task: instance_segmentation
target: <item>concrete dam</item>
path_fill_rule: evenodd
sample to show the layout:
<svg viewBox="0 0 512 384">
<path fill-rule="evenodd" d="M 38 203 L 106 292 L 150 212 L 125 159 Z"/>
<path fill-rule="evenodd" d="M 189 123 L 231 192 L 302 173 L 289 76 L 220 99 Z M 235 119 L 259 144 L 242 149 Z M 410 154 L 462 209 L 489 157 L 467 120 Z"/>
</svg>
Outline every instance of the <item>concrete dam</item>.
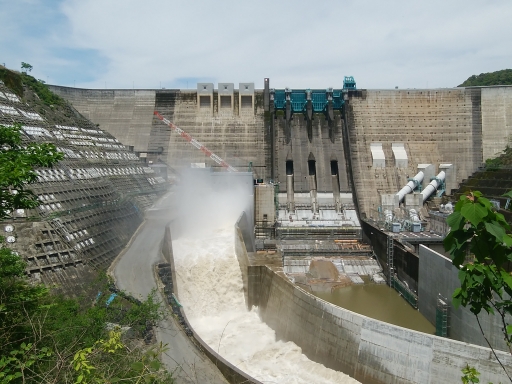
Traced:
<svg viewBox="0 0 512 384">
<path fill-rule="evenodd" d="M 197 90 L 91 90 L 52 86 L 52 90 L 69 101 L 79 112 L 149 161 L 164 161 L 174 167 L 189 166 L 192 162 L 217 166 L 199 151 L 192 151 L 189 144 L 154 117 L 153 112 L 157 110 L 229 163 L 243 170 L 251 163 L 255 178 L 274 181 L 280 184 L 280 192 L 287 192 L 286 168 L 293 165 L 294 191 L 300 193 L 310 192 L 308 166 L 314 160 L 318 192 L 332 193 L 331 164 L 338 163 L 340 191 L 356 192 L 359 211 L 363 217 L 371 217 L 382 203 L 381 195 L 398 191 L 417 171 L 419 164 L 432 164 L 436 172 L 441 164 L 453 164 L 446 187 L 448 194 L 487 160 L 504 151 L 512 133 L 511 88 L 507 86 L 441 89 L 371 90 L 347 89 L 344 95 L 343 117 L 335 108 L 330 119 L 327 113 L 314 113 L 309 120 L 304 111 L 288 116 L 284 108 L 278 109 L 270 99 L 270 89 L 267 81 L 267 90 L 255 90 L 253 84 L 240 83 L 237 91 L 232 83 L 220 83 L 215 90 L 212 84 L 198 84 Z M 354 186 L 347 172 L 347 160 L 350 161 Z"/>
<path fill-rule="evenodd" d="M 362 277 L 391 284 L 425 313 L 435 314 L 438 289 L 429 280 L 433 269 L 445 264 L 439 245 L 444 235 L 432 219 L 459 184 L 489 159 L 504 150 L 512 133 L 512 87 L 493 87 L 420 90 L 360 90 L 350 78 L 339 89 L 283 90 L 270 88 L 270 80 L 264 79 L 264 89 L 255 89 L 253 84 L 199 83 L 196 90 L 93 90 L 50 86 L 52 91 L 69 101 L 73 107 L 56 117 L 46 118 L 37 104 L 27 109 L 4 85 L 0 118 L 6 125 L 20 120 L 29 139 L 55 142 L 68 156 L 57 168 L 44 172 L 34 188 L 43 203 L 41 208 L 12 220 L 17 240 L 12 244 L 25 253 L 35 242 L 33 253 L 27 257 L 32 277 L 65 285 L 85 284 L 86 269 L 107 268 L 142 220 L 144 210 L 166 189 L 166 178 L 179 178 L 192 166 L 222 170 L 221 164 L 192 143 L 198 143 L 239 171 L 249 171 L 255 181 L 252 205 L 237 225 L 236 254 L 241 270 L 246 306 L 259 306 L 261 318 L 276 332 L 276 338 L 295 342 L 308 358 L 365 383 L 402 383 L 458 381 L 461 369 L 468 362 L 478 368 L 484 380 L 503 381 L 503 375 L 480 339 L 469 339 L 471 321 L 452 309 L 451 328 L 468 330 L 443 335 L 454 339 L 416 333 L 341 309 L 314 296 L 314 291 L 359 283 Z M 180 128 L 191 140 L 162 123 L 155 111 Z M 327 279 L 319 266 L 326 261 L 334 265 Z M 411 189 L 397 203 L 396 194 L 411 182 Z M 38 115 L 42 120 L 30 119 L 22 112 Z M 492 330 L 496 326 L 491 318 L 486 325 Z M 511 365 L 509 356 L 502 356 L 507 366 Z M 428 196 L 420 192 L 434 188 Z M 412 178 L 421 172 L 421 180 Z"/>
</svg>

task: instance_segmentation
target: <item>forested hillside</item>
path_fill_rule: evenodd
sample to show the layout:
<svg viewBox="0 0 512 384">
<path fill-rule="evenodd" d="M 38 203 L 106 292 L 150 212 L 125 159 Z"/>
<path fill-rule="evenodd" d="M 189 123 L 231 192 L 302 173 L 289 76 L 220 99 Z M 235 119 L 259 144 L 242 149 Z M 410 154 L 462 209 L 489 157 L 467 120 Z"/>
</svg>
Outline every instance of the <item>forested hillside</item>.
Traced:
<svg viewBox="0 0 512 384">
<path fill-rule="evenodd" d="M 503 85 L 512 85 L 512 69 L 506 69 L 502 70 L 488 73 L 482 73 L 479 75 L 472 75 L 465 81 L 458 87 L 480 86 Z"/>
</svg>

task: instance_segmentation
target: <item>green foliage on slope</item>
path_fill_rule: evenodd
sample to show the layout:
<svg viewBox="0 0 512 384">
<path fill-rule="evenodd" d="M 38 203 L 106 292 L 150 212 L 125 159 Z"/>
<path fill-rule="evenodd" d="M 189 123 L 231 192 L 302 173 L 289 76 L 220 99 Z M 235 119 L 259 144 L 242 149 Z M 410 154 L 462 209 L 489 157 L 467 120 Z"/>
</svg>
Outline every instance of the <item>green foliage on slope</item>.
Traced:
<svg viewBox="0 0 512 384">
<path fill-rule="evenodd" d="M 44 81 L 35 79 L 34 77 L 25 72 L 21 73 L 14 71 L 12 71 L 0 65 L 0 80 L 4 82 L 4 84 L 18 96 L 23 99 L 24 93 L 24 87 L 28 87 L 31 91 L 35 93 L 40 100 L 47 106 L 65 105 L 67 103 L 61 97 L 51 92 L 49 88 Z"/>
<path fill-rule="evenodd" d="M 49 106 L 64 105 L 65 103 L 64 99 L 50 91 L 50 90 L 43 80 L 36 80 L 35 78 L 25 73 L 22 73 L 21 76 L 23 84 L 31 89 L 39 98 L 43 103 Z"/>
<path fill-rule="evenodd" d="M 512 69 L 506 69 L 502 70 L 488 73 L 482 73 L 479 75 L 472 75 L 465 81 L 458 87 L 482 86 L 501 85 L 512 85 Z"/>
<path fill-rule="evenodd" d="M 490 170 L 494 170 L 502 168 L 508 168 L 512 167 L 512 148 L 507 145 L 507 146 L 501 155 L 491 159 L 487 159 L 485 163 L 487 169 Z"/>
<path fill-rule="evenodd" d="M 4 84 L 18 96 L 21 97 L 23 96 L 23 85 L 20 74 L 10 70 L 0 65 L 0 80 L 4 82 Z"/>
<path fill-rule="evenodd" d="M 31 284 L 24 275 L 25 263 L 9 249 L 2 246 L 0 255 L 0 383 L 111 383 L 117 382 L 130 383 L 172 383 L 172 376 L 161 365 L 159 357 L 166 349 L 164 345 L 145 346 L 140 340 L 147 335 L 149 327 L 164 316 L 153 293 L 143 303 L 125 299 L 121 293 L 110 303 L 109 283 L 105 278 L 96 285 L 105 293 L 100 293 L 94 303 L 52 295 L 45 286 Z M 121 326 L 131 327 L 132 335 L 123 341 Z M 107 330 L 109 323 L 119 325 Z"/>
</svg>

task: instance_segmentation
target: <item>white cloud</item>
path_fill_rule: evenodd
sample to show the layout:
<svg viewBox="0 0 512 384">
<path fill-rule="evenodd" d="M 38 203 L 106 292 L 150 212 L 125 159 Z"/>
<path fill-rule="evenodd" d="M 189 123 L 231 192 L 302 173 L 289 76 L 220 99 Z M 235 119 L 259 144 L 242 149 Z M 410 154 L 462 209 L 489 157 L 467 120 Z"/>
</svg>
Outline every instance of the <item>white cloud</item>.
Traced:
<svg viewBox="0 0 512 384">
<path fill-rule="evenodd" d="M 262 87 L 264 77 L 270 77 L 272 87 L 312 88 L 341 87 L 344 75 L 354 75 L 359 87 L 371 88 L 412 87 L 446 87 L 458 85 L 470 75 L 507 68 L 512 61 L 512 2 L 496 1 L 484 5 L 474 0 L 415 2 L 401 0 L 388 2 L 376 1 L 331 1 L 315 2 L 299 0 L 284 2 L 261 1 L 257 2 L 225 1 L 214 2 L 149 0 L 143 2 L 132 0 L 70 0 L 63 2 L 59 9 L 65 17 L 48 42 L 37 41 L 43 47 L 37 59 L 63 68 L 62 79 L 77 79 L 77 86 L 132 88 L 155 88 L 161 84 L 168 88 L 184 86 L 184 79 L 210 80 L 214 82 L 255 82 L 257 87 Z M 90 58 L 95 58 L 87 77 L 82 76 Z M 60 52 L 57 59 L 67 61 L 64 65 L 57 63 L 55 53 L 58 47 L 69 49 Z M 53 49 L 46 49 L 45 44 L 51 45 Z"/>
</svg>

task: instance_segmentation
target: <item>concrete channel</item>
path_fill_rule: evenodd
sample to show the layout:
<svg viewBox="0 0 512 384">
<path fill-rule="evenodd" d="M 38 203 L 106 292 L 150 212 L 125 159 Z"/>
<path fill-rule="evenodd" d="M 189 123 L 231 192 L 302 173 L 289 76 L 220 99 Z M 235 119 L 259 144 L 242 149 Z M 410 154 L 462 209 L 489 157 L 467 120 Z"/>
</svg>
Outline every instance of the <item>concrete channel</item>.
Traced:
<svg viewBox="0 0 512 384">
<path fill-rule="evenodd" d="M 116 280 L 118 287 L 137 298 L 144 299 L 154 289 L 158 289 L 154 271 L 154 265 L 163 261 L 161 257 L 161 244 L 164 237 L 164 227 L 172 218 L 172 214 L 169 208 L 169 202 L 173 193 L 166 195 L 147 211 L 145 220 L 125 250 L 114 263 L 111 269 Z M 226 380 L 218 369 L 186 334 L 173 316 L 171 314 L 156 327 L 156 337 L 158 341 L 168 345 L 169 349 L 162 357 L 163 361 L 174 374 L 177 383 L 216 384 L 227 384 Z M 159 298 L 164 302 L 162 295 L 158 292 Z"/>
</svg>

